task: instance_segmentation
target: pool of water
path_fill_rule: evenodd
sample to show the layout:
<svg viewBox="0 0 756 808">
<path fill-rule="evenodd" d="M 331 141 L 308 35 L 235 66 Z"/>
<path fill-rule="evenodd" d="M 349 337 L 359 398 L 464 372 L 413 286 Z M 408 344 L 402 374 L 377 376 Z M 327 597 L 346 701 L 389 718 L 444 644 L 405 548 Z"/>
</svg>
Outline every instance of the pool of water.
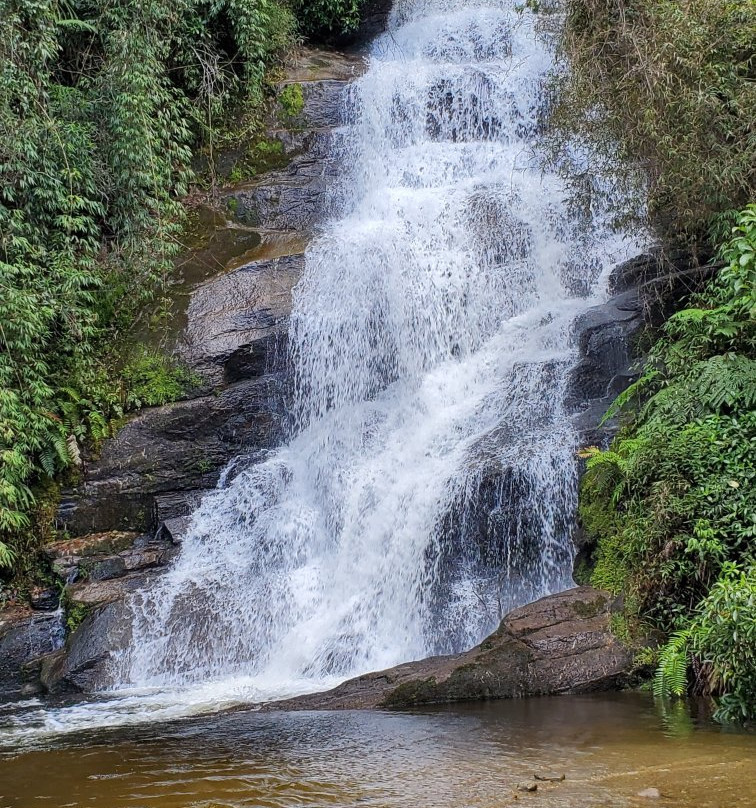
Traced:
<svg viewBox="0 0 756 808">
<path fill-rule="evenodd" d="M 388 808 L 489 808 L 512 805 L 563 808 L 608 808 L 654 804 L 682 808 L 726 808 L 756 806 L 756 734 L 723 729 L 681 708 L 664 713 L 645 695 L 632 693 L 589 697 L 563 697 L 452 706 L 409 713 L 377 712 L 236 712 L 166 724 L 60 735 L 41 746 L 0 752 L 0 807 L 13 808 L 25 806 L 123 808 L 216 808 L 303 806 L 377 806 Z M 648 788 L 659 789 L 659 799 L 642 798 L 637 793 Z M 517 789 L 526 782 L 539 784 L 534 794 Z M 565 778 L 556 782 L 535 781 L 534 775 Z"/>
</svg>

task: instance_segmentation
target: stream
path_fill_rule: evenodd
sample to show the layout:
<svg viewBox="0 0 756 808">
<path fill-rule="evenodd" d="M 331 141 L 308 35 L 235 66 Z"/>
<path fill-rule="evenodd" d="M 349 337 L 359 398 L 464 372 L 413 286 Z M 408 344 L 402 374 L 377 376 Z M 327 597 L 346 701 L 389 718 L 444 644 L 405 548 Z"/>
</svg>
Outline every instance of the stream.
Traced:
<svg viewBox="0 0 756 808">
<path fill-rule="evenodd" d="M 278 713 L 242 712 L 128 729 L 81 732 L 10 754 L 0 753 L 0 808 L 86 808 L 292 808 L 296 806 L 402 808 L 489 808 L 514 805 L 556 808 L 628 808 L 647 804 L 682 808 L 749 808 L 756 803 L 756 735 L 725 730 L 691 714 L 682 704 L 669 714 L 658 713 L 649 697 L 638 692 L 584 697 L 560 697 L 453 706 L 411 713 L 365 712 Z M 636 795 L 649 787 L 659 790 L 660 799 L 645 799 Z M 535 793 L 516 790 L 525 782 L 539 786 Z M 564 778 L 561 782 L 534 781 L 534 776 Z"/>
</svg>

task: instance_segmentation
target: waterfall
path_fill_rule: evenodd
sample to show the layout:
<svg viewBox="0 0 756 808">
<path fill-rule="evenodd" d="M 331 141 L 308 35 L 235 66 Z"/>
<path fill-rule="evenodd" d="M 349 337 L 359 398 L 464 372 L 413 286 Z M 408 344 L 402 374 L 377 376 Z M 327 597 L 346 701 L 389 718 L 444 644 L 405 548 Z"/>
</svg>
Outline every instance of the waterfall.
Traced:
<svg viewBox="0 0 756 808">
<path fill-rule="evenodd" d="M 552 50 L 534 15 L 509 0 L 398 0 L 387 33 L 374 44 L 367 71 L 349 90 L 350 122 L 340 139 L 342 173 L 333 190 L 333 216 L 307 251 L 305 273 L 295 290 L 289 337 L 294 383 L 291 436 L 283 446 L 252 466 L 233 465 L 195 513 L 177 562 L 151 589 L 131 595 L 132 643 L 112 660 L 115 686 L 166 687 L 245 677 L 262 694 L 315 690 L 352 675 L 435 654 L 461 651 L 482 640 L 509 608 L 570 586 L 572 553 L 569 531 L 576 500 L 575 437 L 563 408 L 567 374 L 575 359 L 571 328 L 577 315 L 594 303 L 610 266 L 635 251 L 609 228 L 599 209 L 580 216 L 569 206 L 564 182 L 543 168 L 539 148 L 547 106 L 543 83 L 553 64 Z"/>
</svg>

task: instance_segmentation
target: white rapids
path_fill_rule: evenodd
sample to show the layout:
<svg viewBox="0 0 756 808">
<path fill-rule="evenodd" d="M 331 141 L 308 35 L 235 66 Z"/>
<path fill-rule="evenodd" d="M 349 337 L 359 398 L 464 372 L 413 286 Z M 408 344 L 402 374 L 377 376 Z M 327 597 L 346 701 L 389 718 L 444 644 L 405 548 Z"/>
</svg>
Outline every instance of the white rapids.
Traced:
<svg viewBox="0 0 756 808">
<path fill-rule="evenodd" d="M 571 585 L 572 550 L 569 535 L 576 500 L 575 435 L 563 407 L 567 376 L 576 358 L 571 329 L 577 316 L 602 298 L 609 268 L 641 250 L 639 242 L 612 231 L 597 204 L 588 215 L 573 212 L 563 180 L 544 169 L 539 150 L 546 108 L 545 80 L 554 63 L 553 50 L 532 12 L 516 9 L 516 0 L 398 0 L 387 33 L 374 44 L 367 71 L 349 90 L 352 123 L 344 129 L 333 217 L 307 251 L 305 273 L 295 290 L 289 338 L 295 385 L 291 439 L 261 462 L 229 470 L 218 489 L 203 499 L 175 565 L 150 589 L 132 596 L 132 642 L 113 656 L 111 688 L 128 691 L 46 716 L 48 730 L 151 720 L 320 689 L 357 674 L 434 654 L 460 651 L 482 640 L 507 609 Z"/>
</svg>

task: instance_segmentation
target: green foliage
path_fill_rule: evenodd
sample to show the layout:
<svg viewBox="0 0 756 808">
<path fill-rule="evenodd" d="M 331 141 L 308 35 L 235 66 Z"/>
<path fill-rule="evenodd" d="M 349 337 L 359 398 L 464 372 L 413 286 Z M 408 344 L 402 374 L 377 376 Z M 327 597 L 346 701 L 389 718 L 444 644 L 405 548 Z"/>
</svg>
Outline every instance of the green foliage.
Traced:
<svg viewBox="0 0 756 808">
<path fill-rule="evenodd" d="M 67 634 L 70 635 L 75 632 L 90 612 L 90 608 L 85 604 L 77 602 L 73 602 L 64 594 L 63 603 L 66 616 L 65 624 Z"/>
<path fill-rule="evenodd" d="M 560 132 L 578 133 L 588 139 L 610 172 L 631 180 L 630 171 L 639 165 L 647 182 L 651 215 L 669 234 L 699 237 L 705 233 L 713 214 L 748 203 L 756 194 L 756 140 L 753 127 L 753 110 L 756 106 L 756 85 L 753 81 L 756 55 L 756 4 L 747 0 L 569 0 L 567 22 L 562 48 L 571 69 L 560 76 L 555 121 Z"/>
<path fill-rule="evenodd" d="M 292 118 L 298 116 L 302 111 L 304 107 L 304 99 L 302 85 L 298 83 L 292 83 L 285 86 L 277 98 L 286 118 Z"/>
<path fill-rule="evenodd" d="M 33 482 L 79 465 L 82 443 L 107 436 L 109 419 L 121 417 L 125 408 L 170 400 L 185 381 L 178 370 L 160 366 L 159 360 L 143 358 L 140 369 L 127 366 L 126 379 L 118 379 L 119 349 L 136 317 L 148 306 L 167 311 L 167 274 L 177 247 L 184 210 L 180 200 L 188 190 L 192 149 L 211 143 L 219 120 L 246 98 L 259 109 L 265 92 L 264 71 L 293 36 L 294 20 L 286 5 L 269 0 L 97 0 L 0 0 L 0 568 L 8 568 L 24 553 L 34 501 Z"/>
<path fill-rule="evenodd" d="M 691 306 L 668 319 L 663 336 L 652 350 L 642 378 L 611 409 L 624 417 L 624 427 L 608 451 L 587 450 L 587 471 L 582 486 L 580 512 L 585 529 L 598 540 L 592 583 L 629 596 L 636 612 L 672 637 L 661 654 L 656 686 L 658 693 L 681 694 L 686 688 L 685 672 L 692 657 L 710 670 L 708 691 L 721 695 L 720 716 L 751 715 L 756 708 L 756 692 L 745 667 L 729 655 L 751 659 L 740 645 L 753 629 L 753 569 L 756 532 L 756 360 L 756 287 L 753 282 L 756 235 L 756 205 L 750 205 L 736 217 L 730 238 L 720 252 L 727 265 Z"/>
<path fill-rule="evenodd" d="M 756 719 L 756 567 L 752 566 L 745 571 L 730 562 L 724 565 L 720 577 L 700 604 L 695 615 L 686 629 L 674 633 L 660 653 L 659 662 L 654 682 L 654 693 L 657 698 L 684 695 L 687 689 L 687 673 L 689 666 L 697 663 L 700 667 L 704 691 L 714 694 L 721 694 L 715 716 L 722 721 L 742 721 Z"/>
<path fill-rule="evenodd" d="M 304 33 L 315 38 L 327 38 L 337 35 L 349 33 L 358 27 L 364 0 L 292 0 L 291 5 Z"/>
<path fill-rule="evenodd" d="M 685 629 L 673 633 L 669 640 L 660 652 L 658 665 L 654 679 L 653 689 L 655 698 L 662 698 L 670 696 L 682 697 L 687 690 L 687 679 L 688 657 L 690 642 L 690 629 Z"/>
<path fill-rule="evenodd" d="M 121 374 L 124 386 L 124 409 L 131 409 L 160 405 L 179 399 L 200 382 L 199 378 L 184 366 L 174 361 L 157 351 L 141 348 L 126 366 Z"/>
</svg>

